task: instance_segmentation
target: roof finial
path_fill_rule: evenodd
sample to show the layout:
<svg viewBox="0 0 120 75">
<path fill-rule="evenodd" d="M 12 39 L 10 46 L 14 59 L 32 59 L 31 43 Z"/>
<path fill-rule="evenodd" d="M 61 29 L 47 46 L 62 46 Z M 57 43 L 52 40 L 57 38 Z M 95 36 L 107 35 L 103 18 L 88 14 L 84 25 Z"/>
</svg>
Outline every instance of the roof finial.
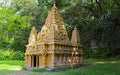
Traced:
<svg viewBox="0 0 120 75">
<path fill-rule="evenodd" d="M 56 4 L 54 3 L 53 7 L 56 7 Z"/>
<path fill-rule="evenodd" d="M 31 28 L 33 29 L 31 30 L 35 30 L 35 26 Z"/>
<path fill-rule="evenodd" d="M 57 8 L 55 2 L 52 8 L 52 10 L 56 10 Z"/>
<path fill-rule="evenodd" d="M 75 24 L 74 30 L 78 30 L 77 29 Z"/>
</svg>

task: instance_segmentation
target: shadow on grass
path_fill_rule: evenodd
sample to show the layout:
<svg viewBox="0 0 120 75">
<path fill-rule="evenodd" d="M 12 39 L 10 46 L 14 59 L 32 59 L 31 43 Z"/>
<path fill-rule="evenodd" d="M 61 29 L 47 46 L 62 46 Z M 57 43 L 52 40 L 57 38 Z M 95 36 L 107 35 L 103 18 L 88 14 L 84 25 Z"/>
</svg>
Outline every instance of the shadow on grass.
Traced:
<svg viewBox="0 0 120 75">
<path fill-rule="evenodd" d="M 0 71 L 0 75 L 4 75 L 12 73 L 12 71 L 7 69 L 1 69 Z"/>
</svg>

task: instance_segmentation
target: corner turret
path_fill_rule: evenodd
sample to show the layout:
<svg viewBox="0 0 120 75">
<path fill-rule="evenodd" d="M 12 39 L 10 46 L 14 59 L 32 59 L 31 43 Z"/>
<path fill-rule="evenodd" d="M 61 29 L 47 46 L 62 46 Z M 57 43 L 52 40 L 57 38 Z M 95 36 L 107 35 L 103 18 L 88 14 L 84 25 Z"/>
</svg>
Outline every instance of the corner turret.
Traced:
<svg viewBox="0 0 120 75">
<path fill-rule="evenodd" d="M 74 45 L 81 45 L 80 42 L 81 44 L 79 32 L 78 31 L 75 25 L 73 32 L 72 31 L 71 43 Z"/>
<path fill-rule="evenodd" d="M 30 34 L 29 39 L 29 44 L 35 44 L 35 43 L 37 40 L 37 32 L 35 28 L 36 27 L 33 27 Z"/>
</svg>

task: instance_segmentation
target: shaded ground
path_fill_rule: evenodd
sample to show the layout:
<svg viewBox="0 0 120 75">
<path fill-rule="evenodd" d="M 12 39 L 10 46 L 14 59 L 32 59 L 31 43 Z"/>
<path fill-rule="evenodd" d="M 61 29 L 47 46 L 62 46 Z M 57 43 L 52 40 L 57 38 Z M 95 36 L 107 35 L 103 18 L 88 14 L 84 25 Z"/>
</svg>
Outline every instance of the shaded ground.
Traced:
<svg viewBox="0 0 120 75">
<path fill-rule="evenodd" d="M 24 71 L 20 70 L 22 71 L 17 71 L 10 73 L 12 74 L 6 74 L 9 75 L 40 75 L 40 72 L 33 72 L 28 70 Z"/>
</svg>

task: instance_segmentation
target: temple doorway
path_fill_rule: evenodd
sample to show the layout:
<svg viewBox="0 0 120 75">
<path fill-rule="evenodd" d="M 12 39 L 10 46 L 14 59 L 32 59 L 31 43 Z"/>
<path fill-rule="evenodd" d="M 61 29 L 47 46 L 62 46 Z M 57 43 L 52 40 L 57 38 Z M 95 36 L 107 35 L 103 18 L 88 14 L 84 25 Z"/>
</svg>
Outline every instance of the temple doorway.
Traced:
<svg viewBox="0 0 120 75">
<path fill-rule="evenodd" d="M 36 55 L 34 55 L 34 61 L 33 59 L 34 62 L 33 67 L 36 67 Z"/>
</svg>

